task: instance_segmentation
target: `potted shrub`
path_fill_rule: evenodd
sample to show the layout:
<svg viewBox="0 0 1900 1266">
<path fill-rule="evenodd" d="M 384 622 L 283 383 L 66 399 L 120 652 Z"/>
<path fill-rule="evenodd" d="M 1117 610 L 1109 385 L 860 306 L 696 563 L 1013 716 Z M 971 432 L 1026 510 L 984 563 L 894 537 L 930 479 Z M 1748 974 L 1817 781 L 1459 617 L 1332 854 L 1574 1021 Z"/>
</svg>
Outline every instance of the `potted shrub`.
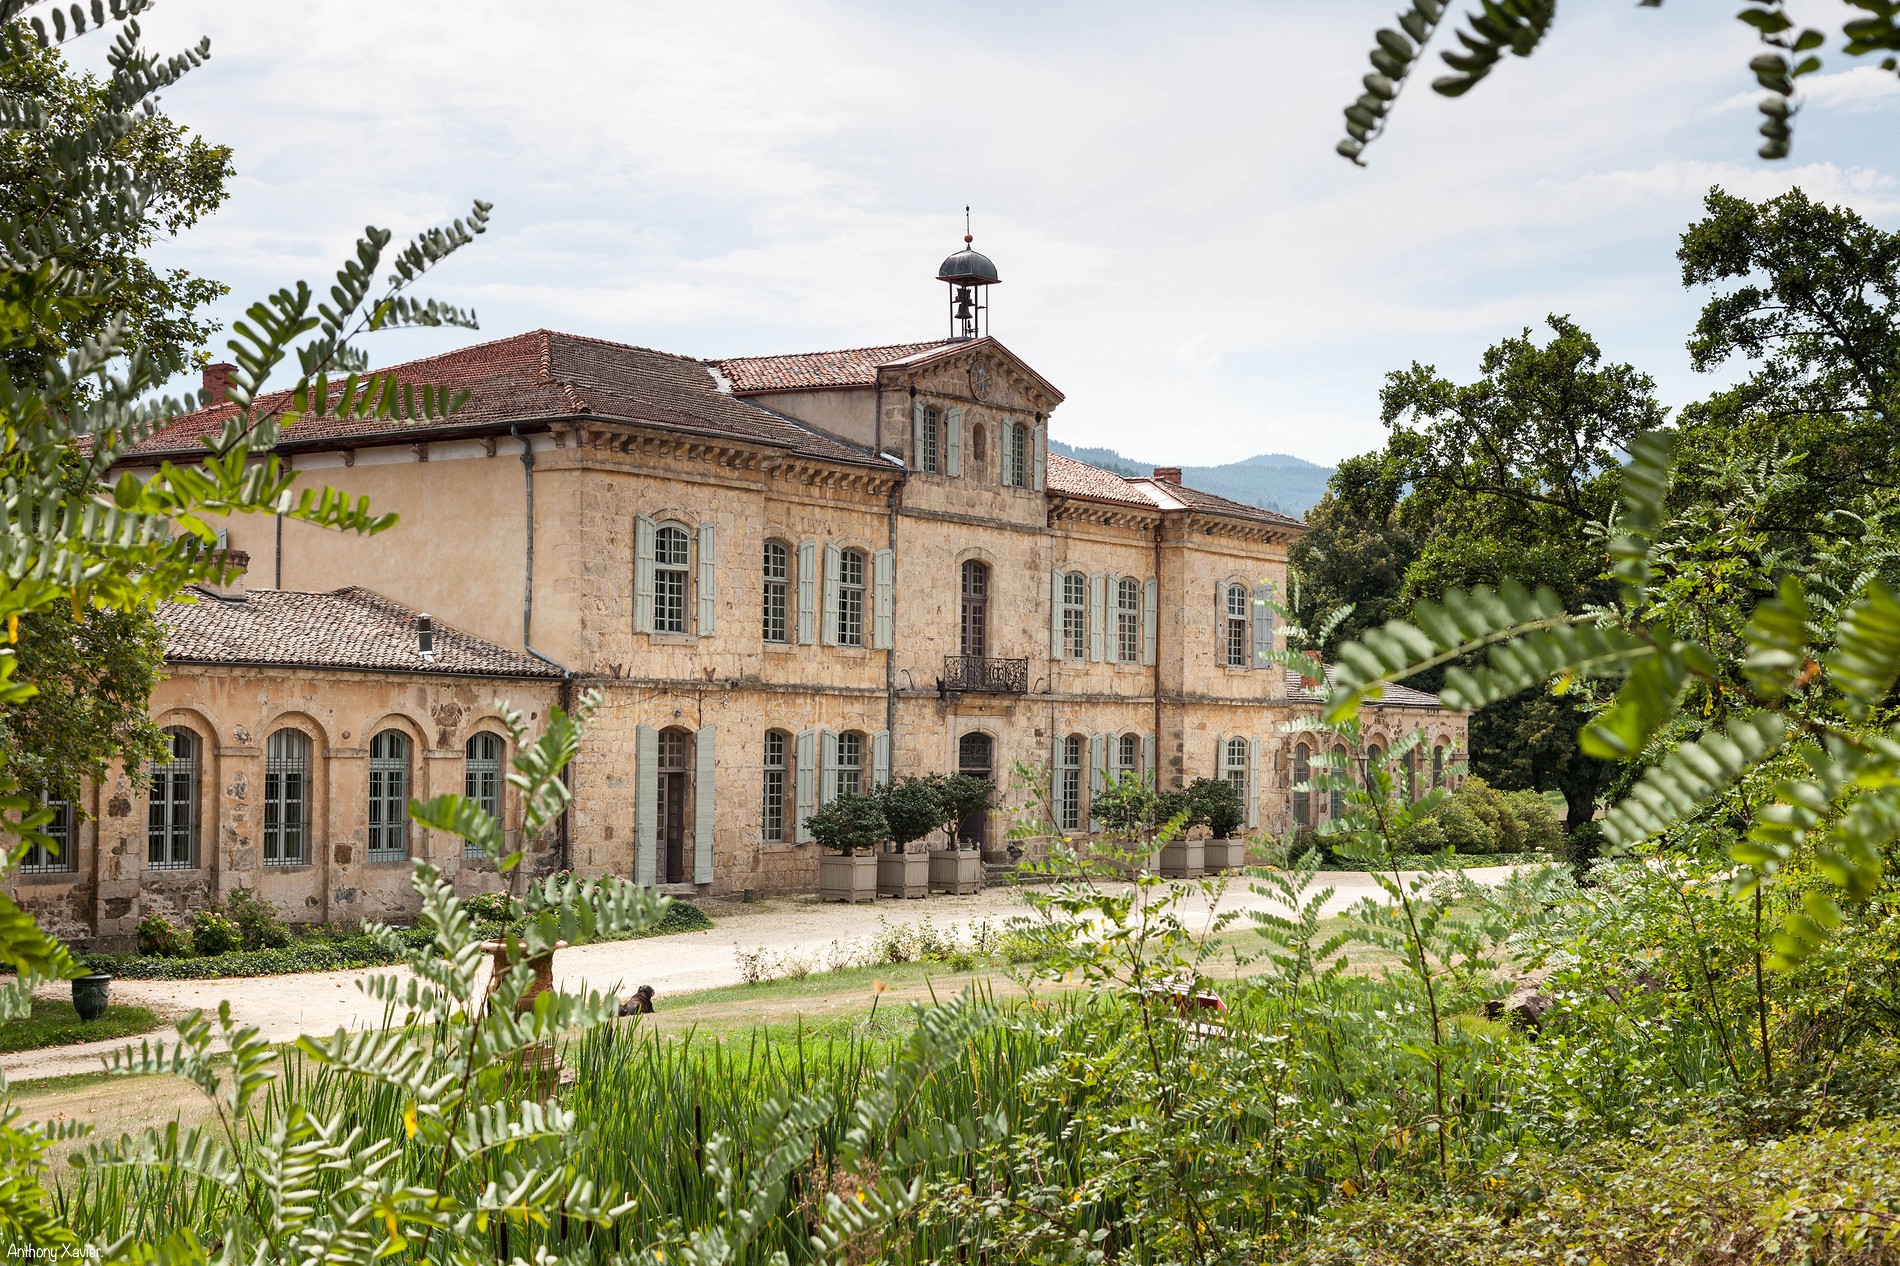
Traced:
<svg viewBox="0 0 1900 1266">
<path fill-rule="evenodd" d="M 1100 829 L 1096 853 L 1106 860 L 1127 865 L 1134 870 L 1155 869 L 1157 827 L 1167 820 L 1157 816 L 1162 798 L 1157 796 L 1145 778 L 1123 772 L 1091 798 L 1090 816 Z"/>
<path fill-rule="evenodd" d="M 844 792 L 806 819 L 806 824 L 814 839 L 826 852 L 820 857 L 819 890 L 820 899 L 853 902 L 875 900 L 876 892 L 877 860 L 874 849 L 890 836 L 890 828 L 877 798 Z"/>
<path fill-rule="evenodd" d="M 1190 789 L 1200 804 L 1199 820 L 1208 827 L 1210 838 L 1204 841 L 1202 863 L 1204 871 L 1213 872 L 1240 869 L 1245 866 L 1247 842 L 1243 831 L 1245 815 L 1241 797 L 1231 782 L 1219 779 L 1199 779 Z"/>
<path fill-rule="evenodd" d="M 1201 825 L 1199 804 L 1187 788 L 1175 788 L 1157 793 L 1151 811 L 1150 821 L 1155 843 L 1149 864 L 1151 869 L 1161 871 L 1163 852 L 1169 842 L 1186 839 L 1196 826 Z"/>
<path fill-rule="evenodd" d="M 908 776 L 889 782 L 875 794 L 889 828 L 889 847 L 877 857 L 876 894 L 903 899 L 925 897 L 929 890 L 929 857 L 925 851 L 911 852 L 911 847 L 937 828 L 943 819 L 943 806 L 936 779 Z"/>
<path fill-rule="evenodd" d="M 938 779 L 937 790 L 941 806 L 939 823 L 945 831 L 948 842 L 946 847 L 930 850 L 929 888 L 959 894 L 975 893 L 982 888 L 984 876 L 980 847 L 977 843 L 958 840 L 955 834 L 959 823 L 972 814 L 988 812 L 994 803 L 995 785 L 990 779 L 958 773 Z"/>
</svg>

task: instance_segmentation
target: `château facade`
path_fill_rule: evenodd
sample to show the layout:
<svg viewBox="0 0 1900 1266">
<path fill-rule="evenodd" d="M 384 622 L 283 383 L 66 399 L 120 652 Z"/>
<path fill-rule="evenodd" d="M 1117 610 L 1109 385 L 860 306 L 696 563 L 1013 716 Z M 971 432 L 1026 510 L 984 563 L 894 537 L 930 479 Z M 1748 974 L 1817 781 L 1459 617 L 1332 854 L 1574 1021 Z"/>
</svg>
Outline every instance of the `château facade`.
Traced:
<svg viewBox="0 0 1900 1266">
<path fill-rule="evenodd" d="M 248 560 L 241 584 L 168 607 L 170 676 L 153 699 L 154 717 L 174 734 L 174 760 L 149 772 L 116 771 L 60 819 L 72 847 L 12 881 L 21 899 L 65 935 L 123 941 L 146 910 L 174 912 L 239 887 L 256 889 L 297 921 L 405 916 L 409 859 L 426 856 L 471 889 L 495 885 L 486 865 L 401 819 L 401 801 L 453 790 L 482 795 L 512 824 L 500 702 L 537 719 L 595 689 L 604 699 L 570 777 L 574 801 L 559 830 L 529 843 L 536 868 L 623 876 L 681 892 L 805 891 L 816 887 L 817 855 L 801 823 L 825 799 L 902 774 L 961 770 L 994 778 L 1007 792 L 1016 763 L 1049 767 L 1057 828 L 1088 833 L 1091 794 L 1124 770 L 1172 787 L 1205 775 L 1233 780 L 1255 831 L 1317 824 L 1332 806 L 1294 792 L 1317 741 L 1286 726 L 1317 713 L 1318 696 L 1268 658 L 1284 641 L 1263 598 L 1286 591 L 1287 549 L 1303 529 L 1296 520 L 1187 487 L 1173 468 L 1130 479 L 1048 452 L 1048 427 L 1063 395 L 1028 364 L 966 319 L 951 339 L 830 352 L 706 361 L 544 329 L 399 366 L 399 378 L 468 392 L 458 413 L 425 425 L 311 419 L 287 430 L 277 451 L 303 475 L 400 514 L 398 527 L 373 537 L 346 537 L 277 518 L 233 519 L 227 545 Z M 1420 779 L 1464 745 L 1465 720 L 1418 691 L 1394 689 L 1366 712 L 1371 745 L 1425 728 Z M 181 418 L 126 460 L 136 474 L 191 457 L 229 405 Z M 999 846 L 1003 811 L 960 831 Z"/>
</svg>

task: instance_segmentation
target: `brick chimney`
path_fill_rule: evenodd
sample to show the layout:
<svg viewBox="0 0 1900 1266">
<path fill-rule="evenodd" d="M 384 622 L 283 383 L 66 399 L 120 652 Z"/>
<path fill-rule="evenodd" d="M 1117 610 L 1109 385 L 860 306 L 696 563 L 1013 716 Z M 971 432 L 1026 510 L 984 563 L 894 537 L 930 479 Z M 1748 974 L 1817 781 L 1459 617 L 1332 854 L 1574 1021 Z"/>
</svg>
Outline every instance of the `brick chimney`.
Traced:
<svg viewBox="0 0 1900 1266">
<path fill-rule="evenodd" d="M 227 572 L 223 583 L 208 581 L 202 583 L 202 588 L 222 600 L 232 602 L 243 602 L 247 600 L 246 574 L 250 560 L 249 552 L 237 549 L 223 548 L 217 554 Z"/>
<path fill-rule="evenodd" d="M 1153 469 L 1153 480 L 1178 484 L 1182 484 L 1182 468 L 1176 467 L 1158 467 Z"/>
<path fill-rule="evenodd" d="M 202 378 L 202 389 L 209 399 L 206 404 L 213 405 L 225 403 L 224 393 L 231 383 L 236 366 L 227 362 L 208 363 L 203 369 Z"/>
</svg>

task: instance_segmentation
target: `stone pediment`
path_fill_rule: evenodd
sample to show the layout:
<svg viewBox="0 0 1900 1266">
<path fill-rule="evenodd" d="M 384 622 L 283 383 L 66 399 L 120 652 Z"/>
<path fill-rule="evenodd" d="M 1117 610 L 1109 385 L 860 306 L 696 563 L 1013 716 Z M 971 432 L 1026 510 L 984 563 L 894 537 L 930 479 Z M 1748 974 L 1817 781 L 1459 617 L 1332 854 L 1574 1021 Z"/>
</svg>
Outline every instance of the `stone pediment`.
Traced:
<svg viewBox="0 0 1900 1266">
<path fill-rule="evenodd" d="M 919 392 L 999 409 L 1047 414 L 1064 399 L 1062 393 L 1007 347 L 994 338 L 986 337 L 966 342 L 942 344 L 878 366 L 878 383 L 886 388 L 915 389 Z"/>
</svg>

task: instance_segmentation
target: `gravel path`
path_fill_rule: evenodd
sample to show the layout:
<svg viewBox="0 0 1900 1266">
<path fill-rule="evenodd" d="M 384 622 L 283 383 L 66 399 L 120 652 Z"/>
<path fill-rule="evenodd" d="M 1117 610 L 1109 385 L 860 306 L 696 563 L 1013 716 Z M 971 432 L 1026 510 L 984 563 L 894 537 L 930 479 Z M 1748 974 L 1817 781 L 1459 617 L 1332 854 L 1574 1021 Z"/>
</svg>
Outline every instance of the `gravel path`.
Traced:
<svg viewBox="0 0 1900 1266">
<path fill-rule="evenodd" d="M 880 932 L 880 919 L 894 925 L 928 920 L 938 929 L 963 931 L 982 919 L 998 923 L 1023 909 L 1016 891 L 998 888 L 967 896 L 936 895 L 921 901 L 844 905 L 803 898 L 776 899 L 752 904 L 717 901 L 701 903 L 716 924 L 710 929 L 638 940 L 581 946 L 561 951 L 556 958 L 556 984 L 567 990 L 597 989 L 623 995 L 641 984 L 652 985 L 660 997 L 741 983 L 735 949 L 762 947 L 777 954 L 796 953 L 822 962 L 832 943 L 861 943 Z M 404 970 L 385 967 L 350 971 L 199 981 L 113 981 L 113 1002 L 147 1006 L 167 1018 L 199 1008 L 214 1012 L 220 1001 L 229 1000 L 238 1021 L 257 1026 L 266 1039 L 285 1043 L 302 1034 L 376 1026 L 383 1018 L 382 1008 L 354 986 L 363 978 Z M 0 1055 L 0 1069 L 11 1082 L 100 1070 L 103 1055 L 126 1044 L 117 1040 Z M 1379 891 L 1372 876 L 1357 871 L 1321 875 L 1321 885 L 1336 889 L 1327 909 L 1333 913 Z M 1219 898 L 1218 910 L 1273 909 L 1275 902 L 1252 891 L 1244 880 L 1230 880 Z M 1511 872 L 1509 866 L 1467 870 L 1472 879 L 1489 883 Z M 1187 907 L 1197 918 L 1211 915 L 1209 903 L 1195 895 Z M 54 985 L 46 991 L 56 997 L 66 986 Z"/>
</svg>

